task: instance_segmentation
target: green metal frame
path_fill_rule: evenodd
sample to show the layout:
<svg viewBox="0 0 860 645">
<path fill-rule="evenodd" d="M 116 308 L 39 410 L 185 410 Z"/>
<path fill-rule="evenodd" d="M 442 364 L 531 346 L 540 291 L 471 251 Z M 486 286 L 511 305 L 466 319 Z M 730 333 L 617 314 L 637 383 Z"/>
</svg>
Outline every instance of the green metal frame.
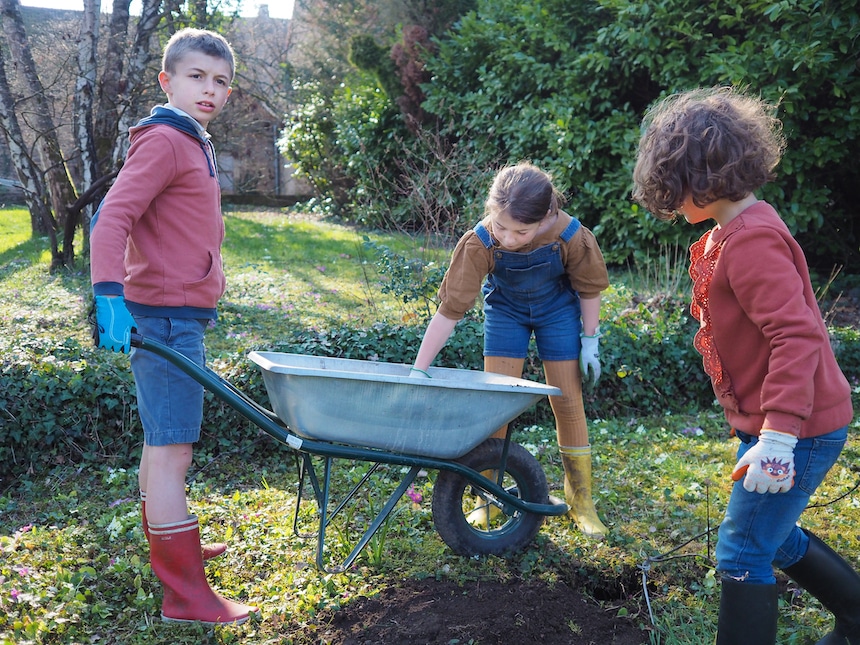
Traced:
<svg viewBox="0 0 860 645">
<path fill-rule="evenodd" d="M 568 511 L 567 504 L 539 504 L 523 500 L 500 486 L 500 482 L 490 480 L 478 472 L 456 461 L 390 452 L 384 450 L 305 439 L 296 435 L 271 411 L 260 405 L 212 370 L 198 365 L 182 354 L 159 342 L 147 339 L 138 334 L 132 334 L 131 346 L 154 353 L 166 359 L 198 382 L 215 396 L 275 439 L 296 451 L 299 468 L 299 490 L 294 520 L 294 531 L 301 537 L 307 537 L 297 531 L 299 509 L 305 480 L 310 481 L 319 508 L 320 518 L 317 540 L 316 564 L 320 569 L 330 572 L 338 572 L 348 568 L 387 518 L 422 468 L 452 471 L 464 477 L 478 489 L 485 491 L 501 503 L 504 513 L 511 514 L 514 510 L 547 516 L 560 516 Z M 336 567 L 326 567 L 324 561 L 326 527 L 364 485 L 379 464 L 407 466 L 408 470 L 344 562 Z M 329 514 L 331 469 L 335 458 L 376 463 Z M 310 455 L 324 457 L 322 484 L 311 460 Z M 510 431 L 505 440 L 502 462 L 499 466 L 499 480 L 503 476 L 510 438 Z"/>
</svg>

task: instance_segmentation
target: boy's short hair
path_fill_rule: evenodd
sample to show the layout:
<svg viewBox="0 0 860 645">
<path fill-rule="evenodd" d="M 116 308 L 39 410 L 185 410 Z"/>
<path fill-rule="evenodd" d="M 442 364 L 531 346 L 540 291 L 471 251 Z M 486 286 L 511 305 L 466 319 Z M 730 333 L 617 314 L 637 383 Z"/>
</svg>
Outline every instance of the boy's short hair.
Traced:
<svg viewBox="0 0 860 645">
<path fill-rule="evenodd" d="M 212 57 L 219 58 L 229 63 L 231 72 L 230 76 L 231 82 L 235 73 L 235 59 L 232 47 L 224 37 L 214 31 L 192 28 L 184 28 L 174 34 L 165 46 L 162 61 L 162 68 L 165 72 L 174 73 L 178 62 L 184 55 L 191 51 L 199 52 Z"/>
<path fill-rule="evenodd" d="M 672 219 L 683 200 L 689 197 L 700 208 L 721 199 L 738 201 L 775 177 L 774 169 L 780 161 L 785 145 L 781 122 L 775 115 L 776 107 L 731 86 L 695 89 L 666 97 L 651 108 L 645 116 L 633 178 L 634 182 L 633 198 L 657 217 Z"/>
</svg>

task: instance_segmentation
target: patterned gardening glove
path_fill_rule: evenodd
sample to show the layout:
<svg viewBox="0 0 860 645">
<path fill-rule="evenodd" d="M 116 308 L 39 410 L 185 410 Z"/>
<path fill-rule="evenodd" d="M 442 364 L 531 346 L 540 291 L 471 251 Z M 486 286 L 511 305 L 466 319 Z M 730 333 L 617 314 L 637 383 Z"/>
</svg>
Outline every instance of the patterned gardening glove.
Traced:
<svg viewBox="0 0 860 645">
<path fill-rule="evenodd" d="M 95 312 L 95 323 L 93 327 L 93 337 L 97 347 L 108 349 L 115 352 L 130 353 L 131 333 L 137 329 L 135 321 L 127 309 L 123 296 L 95 296 L 94 308 Z"/>
<path fill-rule="evenodd" d="M 589 336 L 581 335 L 580 366 L 583 384 L 597 385 L 601 372 L 598 343 L 601 335 L 598 327 L 593 336 Z"/>
<path fill-rule="evenodd" d="M 737 481 L 743 478 L 743 486 L 748 492 L 767 493 L 788 492 L 794 484 L 794 448 L 798 439 L 793 435 L 772 430 L 763 429 L 760 434 L 759 441 L 740 458 L 732 473 L 732 480 Z"/>
</svg>

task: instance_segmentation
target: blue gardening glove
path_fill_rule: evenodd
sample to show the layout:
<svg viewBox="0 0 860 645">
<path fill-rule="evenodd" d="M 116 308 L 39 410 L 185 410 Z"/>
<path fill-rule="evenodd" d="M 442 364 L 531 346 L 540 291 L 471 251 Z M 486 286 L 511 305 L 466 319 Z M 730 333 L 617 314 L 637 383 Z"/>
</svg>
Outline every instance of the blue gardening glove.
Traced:
<svg viewBox="0 0 860 645">
<path fill-rule="evenodd" d="M 794 448 L 798 439 L 793 435 L 763 428 L 760 433 L 759 441 L 740 458 L 732 473 L 732 480 L 737 481 L 743 478 L 743 486 L 748 492 L 769 493 L 788 492 L 794 483 Z"/>
<path fill-rule="evenodd" d="M 601 335 L 598 327 L 593 336 L 589 336 L 581 335 L 580 366 L 583 384 L 589 383 L 593 386 L 597 384 L 601 373 L 601 369 L 599 359 L 599 353 L 598 342 Z"/>
<path fill-rule="evenodd" d="M 136 323 L 126 307 L 123 296 L 95 296 L 95 323 L 93 331 L 93 337 L 97 347 L 104 348 L 117 352 L 130 353 L 130 347 L 131 333 L 137 330 Z"/>
</svg>

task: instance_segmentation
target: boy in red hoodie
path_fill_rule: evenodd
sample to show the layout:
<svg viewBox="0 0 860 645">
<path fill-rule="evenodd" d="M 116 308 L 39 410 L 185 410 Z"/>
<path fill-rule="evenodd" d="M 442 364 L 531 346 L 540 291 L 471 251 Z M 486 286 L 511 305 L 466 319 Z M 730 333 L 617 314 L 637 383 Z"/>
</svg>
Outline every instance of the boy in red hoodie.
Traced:
<svg viewBox="0 0 860 645">
<path fill-rule="evenodd" d="M 192 444 L 200 438 L 204 387 L 156 354 L 129 348 L 132 330 L 175 349 L 200 365 L 205 363 L 203 334 L 226 287 L 220 250 L 224 235 L 215 152 L 205 128 L 222 110 L 230 94 L 235 67 L 232 48 L 222 36 L 206 30 L 186 29 L 177 32 L 165 46 L 159 84 L 169 100 L 129 130 L 131 144 L 124 166 L 93 219 L 91 238 L 91 275 L 95 300 L 97 346 L 130 354 L 144 436 L 139 475 L 144 527 L 150 546 L 152 568 L 163 584 L 162 618 L 166 621 L 198 621 L 212 624 L 243 623 L 256 608 L 225 599 L 208 587 L 202 560 L 223 553 L 224 545 L 201 547 L 197 517 L 189 514 L 186 496 L 186 476 L 192 462 Z"/>
</svg>

